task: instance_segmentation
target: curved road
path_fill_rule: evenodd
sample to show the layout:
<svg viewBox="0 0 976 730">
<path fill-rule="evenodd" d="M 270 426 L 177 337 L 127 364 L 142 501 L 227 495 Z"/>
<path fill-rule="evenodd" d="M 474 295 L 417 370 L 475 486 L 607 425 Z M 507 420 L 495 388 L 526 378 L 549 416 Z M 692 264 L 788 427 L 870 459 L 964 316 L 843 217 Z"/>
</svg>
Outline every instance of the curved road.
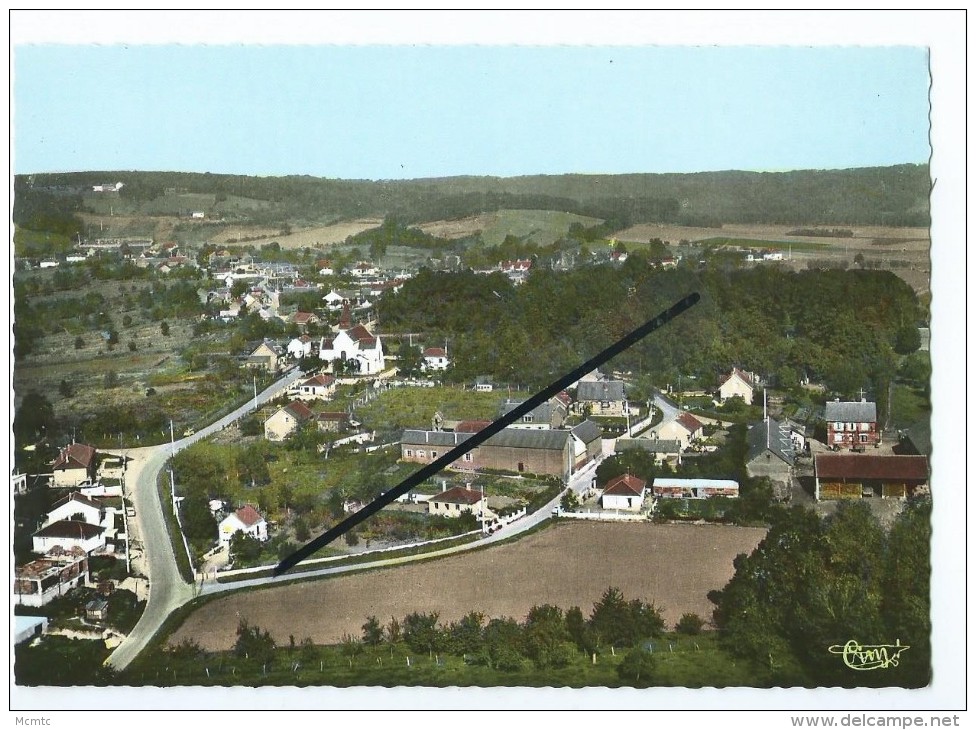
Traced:
<svg viewBox="0 0 976 730">
<path fill-rule="evenodd" d="M 531 529 L 550 517 L 565 490 L 542 508 L 480 540 L 419 555 L 381 559 L 371 562 L 313 570 L 273 577 L 269 576 L 226 583 L 208 582 L 201 586 L 188 584 L 182 579 L 168 534 L 166 519 L 156 486 L 159 474 L 169 457 L 184 448 L 219 431 L 255 408 L 253 399 L 232 413 L 194 434 L 170 444 L 118 451 L 131 459 L 126 482 L 134 503 L 143 541 L 149 579 L 149 597 L 145 611 L 132 631 L 108 658 L 107 663 L 118 670 L 124 669 L 146 646 L 172 612 L 198 595 L 218 594 L 223 592 L 367 569 L 400 564 L 436 556 L 445 556 L 483 547 L 504 540 Z M 580 493 L 588 488 L 601 456 L 572 476 L 568 488 Z M 301 377 L 302 373 L 296 370 L 258 395 L 256 402 L 260 404 L 275 397 Z"/>
<path fill-rule="evenodd" d="M 177 452 L 216 433 L 253 410 L 259 405 L 272 399 L 303 376 L 302 371 L 296 368 L 284 377 L 231 413 L 188 437 L 183 438 L 171 444 L 113 451 L 128 458 L 126 476 L 126 488 L 134 504 L 142 542 L 149 582 L 149 594 L 145 611 L 132 631 L 108 658 L 107 663 L 117 669 L 124 669 L 146 645 L 169 615 L 195 595 L 194 586 L 185 582 L 180 574 L 166 524 L 166 519 L 156 486 L 158 476 L 168 459 Z"/>
</svg>

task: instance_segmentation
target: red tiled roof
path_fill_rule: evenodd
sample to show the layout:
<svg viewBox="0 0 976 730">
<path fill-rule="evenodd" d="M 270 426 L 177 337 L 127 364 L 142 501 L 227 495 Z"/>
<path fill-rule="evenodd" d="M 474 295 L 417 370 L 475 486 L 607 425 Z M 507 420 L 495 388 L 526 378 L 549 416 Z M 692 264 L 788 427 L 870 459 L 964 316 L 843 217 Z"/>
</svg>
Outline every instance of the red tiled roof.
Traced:
<svg viewBox="0 0 976 730">
<path fill-rule="evenodd" d="M 491 425 L 492 421 L 474 420 L 467 420 L 458 422 L 454 429 L 455 432 L 464 433 L 476 433 Z"/>
<path fill-rule="evenodd" d="M 35 532 L 34 535 L 40 537 L 50 537 L 85 540 L 95 537 L 104 532 L 104 528 L 84 522 L 68 520 L 60 520 L 60 521 L 52 523 Z"/>
<path fill-rule="evenodd" d="M 733 368 L 732 372 L 721 381 L 720 386 L 726 383 L 734 377 L 737 376 L 749 386 L 753 386 L 754 384 L 752 377 L 747 373 L 737 368 Z"/>
<path fill-rule="evenodd" d="M 349 419 L 349 414 L 345 412 L 320 412 L 316 418 L 320 421 L 333 421 L 340 422 Z"/>
<path fill-rule="evenodd" d="M 646 482 L 630 474 L 624 474 L 610 480 L 606 485 L 604 489 L 604 495 L 629 496 L 641 497 L 646 486 Z"/>
<path fill-rule="evenodd" d="M 236 510 L 235 515 L 245 526 L 250 527 L 264 519 L 256 509 L 251 505 L 248 504 Z"/>
<path fill-rule="evenodd" d="M 455 504 L 466 504 L 471 505 L 476 504 L 481 500 L 482 495 L 480 490 L 467 489 L 463 487 L 454 487 L 431 498 L 428 501 L 445 502 Z"/>
<path fill-rule="evenodd" d="M 446 352 L 443 348 L 435 347 L 424 349 L 423 356 L 426 357 L 446 357 Z"/>
<path fill-rule="evenodd" d="M 317 316 L 313 313 L 301 312 L 297 312 L 294 316 L 294 322 L 300 324 L 306 324 L 310 322 L 314 319 L 317 320 Z"/>
<path fill-rule="evenodd" d="M 815 469 L 817 477 L 823 479 L 866 479 L 924 481 L 928 479 L 928 462 L 926 456 L 888 455 L 831 454 L 818 454 L 815 458 Z"/>
<path fill-rule="evenodd" d="M 98 501 L 90 498 L 78 492 L 72 492 L 54 503 L 52 506 L 52 510 L 57 508 L 71 501 L 77 502 L 99 509 L 101 509 L 103 505 Z"/>
<path fill-rule="evenodd" d="M 300 401 L 293 401 L 283 408 L 293 415 L 298 421 L 308 421 L 314 417 L 313 413 L 305 404 Z"/>
<path fill-rule="evenodd" d="M 319 374 L 304 381 L 301 385 L 304 387 L 326 387 L 330 386 L 335 382 L 335 378 L 331 375 Z"/>
<path fill-rule="evenodd" d="M 86 444 L 73 443 L 63 449 L 53 465 L 53 470 L 64 469 L 77 469 L 81 468 L 88 469 L 91 467 L 95 454 L 95 448 Z"/>
<path fill-rule="evenodd" d="M 347 330 L 346 331 L 347 335 L 355 341 L 376 340 L 366 327 L 361 324 L 356 324 L 356 325 Z"/>
<path fill-rule="evenodd" d="M 677 417 L 676 421 L 683 426 L 690 432 L 694 432 L 704 427 L 703 424 L 691 414 L 685 412 Z"/>
</svg>

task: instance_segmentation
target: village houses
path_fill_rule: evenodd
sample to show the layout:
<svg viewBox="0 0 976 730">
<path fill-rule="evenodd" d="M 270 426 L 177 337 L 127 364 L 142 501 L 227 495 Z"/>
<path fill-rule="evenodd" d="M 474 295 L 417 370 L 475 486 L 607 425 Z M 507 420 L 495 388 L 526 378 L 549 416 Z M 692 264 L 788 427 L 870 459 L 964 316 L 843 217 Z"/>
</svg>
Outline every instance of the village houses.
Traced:
<svg viewBox="0 0 976 730">
<path fill-rule="evenodd" d="M 876 404 L 863 399 L 857 402 L 845 402 L 838 399 L 825 403 L 825 417 L 827 428 L 827 446 L 835 450 L 847 448 L 861 450 L 869 446 L 873 447 L 881 444 L 881 432 L 878 426 Z"/>
<path fill-rule="evenodd" d="M 627 403 L 624 383 L 620 381 L 606 380 L 598 381 L 582 381 L 578 383 L 574 410 L 577 414 L 584 415 L 621 417 L 627 415 Z"/>
<path fill-rule="evenodd" d="M 73 443 L 62 449 L 53 463 L 52 487 L 75 487 L 95 479 L 96 467 L 96 451 L 94 447 L 85 444 Z"/>
<path fill-rule="evenodd" d="M 604 487 L 601 497 L 601 505 L 604 510 L 616 509 L 634 512 L 640 512 L 643 508 L 644 501 L 647 490 L 645 481 L 635 476 L 628 474 L 623 474 L 608 481 Z"/>
<path fill-rule="evenodd" d="M 731 398 L 736 396 L 741 397 L 747 405 L 752 405 L 754 396 L 754 389 L 756 386 L 756 380 L 753 374 L 745 372 L 735 367 L 729 375 L 724 378 L 720 383 L 718 389 L 720 402 L 724 403 Z"/>
<path fill-rule="evenodd" d="M 337 332 L 333 337 L 322 337 L 319 349 L 319 358 L 329 363 L 340 361 L 353 368 L 354 374 L 363 375 L 375 375 L 381 372 L 385 366 L 382 342 L 380 338 L 374 335 L 362 324 L 353 324 L 349 304 L 345 303 Z"/>
<path fill-rule="evenodd" d="M 650 432 L 651 437 L 660 440 L 671 440 L 679 442 L 682 450 L 687 450 L 691 443 L 702 438 L 704 434 L 704 426 L 696 417 L 689 413 L 683 411 L 674 418 L 660 424 Z"/>
<path fill-rule="evenodd" d="M 252 505 L 247 504 L 225 517 L 218 525 L 219 540 L 222 545 L 228 545 L 236 533 L 241 532 L 261 541 L 266 541 L 268 537 L 268 524 L 264 517 Z"/>
<path fill-rule="evenodd" d="M 296 400 L 280 408 L 264 422 L 265 438 L 270 441 L 282 441 L 306 424 L 314 419 L 315 415 L 303 402 Z"/>
</svg>

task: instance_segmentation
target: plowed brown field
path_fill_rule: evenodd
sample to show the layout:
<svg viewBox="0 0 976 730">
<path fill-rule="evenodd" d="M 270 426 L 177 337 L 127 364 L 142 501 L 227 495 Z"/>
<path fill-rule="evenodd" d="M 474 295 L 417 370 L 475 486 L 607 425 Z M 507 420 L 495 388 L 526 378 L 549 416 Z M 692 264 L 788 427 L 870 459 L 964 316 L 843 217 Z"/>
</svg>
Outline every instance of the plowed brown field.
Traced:
<svg viewBox="0 0 976 730">
<path fill-rule="evenodd" d="M 366 617 L 374 615 L 384 624 L 413 612 L 438 612 L 443 624 L 457 619 L 476 609 L 491 617 L 509 616 L 523 621 L 531 606 L 547 603 L 566 608 L 579 605 L 587 616 L 608 586 L 617 586 L 627 599 L 641 598 L 661 608 L 669 628 L 687 611 L 710 619 L 713 606 L 706 597 L 710 590 L 723 588 L 734 572 L 732 561 L 738 553 L 750 553 L 765 535 L 765 529 L 709 525 L 658 525 L 647 523 L 561 523 L 513 543 L 462 555 L 365 573 L 236 594 L 212 601 L 191 615 L 169 640 L 172 646 L 189 637 L 208 650 L 231 649 L 240 617 L 270 632 L 281 646 L 292 634 L 298 642 L 307 637 L 320 644 L 339 644 L 344 634 L 360 637 Z"/>
</svg>

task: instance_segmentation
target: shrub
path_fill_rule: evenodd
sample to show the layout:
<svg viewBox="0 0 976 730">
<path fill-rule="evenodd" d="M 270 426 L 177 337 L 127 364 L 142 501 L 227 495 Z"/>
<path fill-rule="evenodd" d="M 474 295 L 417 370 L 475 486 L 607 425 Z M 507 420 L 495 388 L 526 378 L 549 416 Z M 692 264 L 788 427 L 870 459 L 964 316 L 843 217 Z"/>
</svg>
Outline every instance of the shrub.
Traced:
<svg viewBox="0 0 976 730">
<path fill-rule="evenodd" d="M 680 618 L 675 627 L 677 632 L 689 635 L 696 635 L 700 633 L 704 625 L 704 621 L 701 617 L 694 613 L 685 613 Z"/>
</svg>

